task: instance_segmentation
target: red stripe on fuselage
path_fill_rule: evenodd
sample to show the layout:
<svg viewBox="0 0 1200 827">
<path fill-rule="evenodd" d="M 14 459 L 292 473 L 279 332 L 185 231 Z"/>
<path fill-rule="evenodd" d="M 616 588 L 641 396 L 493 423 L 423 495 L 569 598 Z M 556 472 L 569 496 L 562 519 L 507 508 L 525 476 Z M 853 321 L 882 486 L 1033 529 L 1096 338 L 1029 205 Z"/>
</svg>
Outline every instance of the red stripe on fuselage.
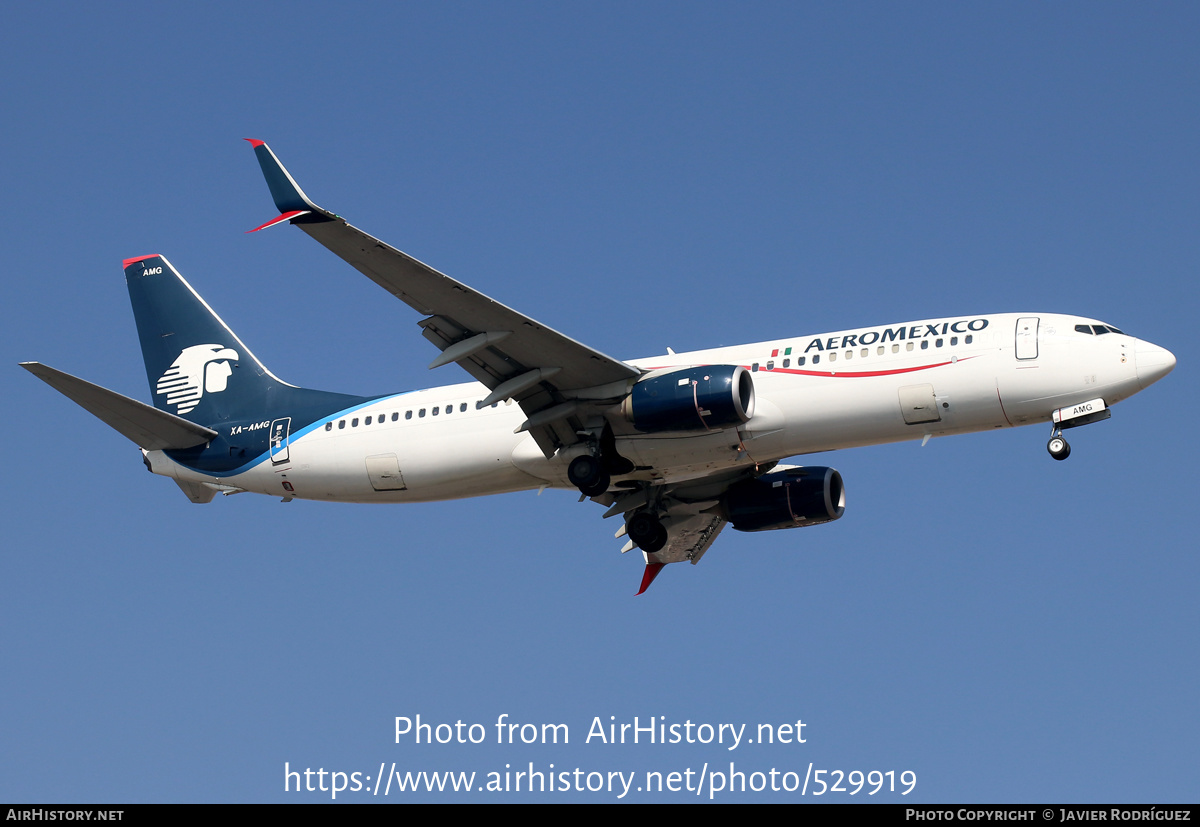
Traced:
<svg viewBox="0 0 1200 827">
<path fill-rule="evenodd" d="M 782 373 L 796 375 L 832 378 L 861 378 L 893 375 L 919 371 L 940 367 L 959 362 L 963 362 L 978 357 L 965 357 L 955 360 L 950 360 L 934 364 L 888 370 L 847 372 L 814 371 L 784 368 L 778 368 L 768 369 L 761 366 L 757 373 Z M 665 366 L 648 368 L 646 370 L 663 370 L 672 367 L 686 367 L 684 366 Z M 751 365 L 741 365 L 747 370 L 752 370 Z"/>
<path fill-rule="evenodd" d="M 934 364 L 888 370 L 874 371 L 863 371 L 847 372 L 811 371 L 783 368 L 766 369 L 760 368 L 759 372 L 796 374 L 797 375 L 830 377 L 835 378 L 851 378 L 883 376 L 900 374 L 925 370 L 940 367 L 958 362 L 963 362 L 977 357 L 966 357 L 955 360 L 950 360 Z"/>
</svg>

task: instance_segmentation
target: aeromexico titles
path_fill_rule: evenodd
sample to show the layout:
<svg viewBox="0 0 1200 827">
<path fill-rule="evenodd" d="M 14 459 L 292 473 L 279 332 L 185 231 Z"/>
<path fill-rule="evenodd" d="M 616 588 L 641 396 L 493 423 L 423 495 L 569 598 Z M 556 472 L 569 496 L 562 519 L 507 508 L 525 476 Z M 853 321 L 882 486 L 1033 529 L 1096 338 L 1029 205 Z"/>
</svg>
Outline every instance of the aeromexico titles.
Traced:
<svg viewBox="0 0 1200 827">
<path fill-rule="evenodd" d="M 298 388 L 275 377 L 161 255 L 128 259 L 125 271 L 154 405 L 141 403 L 37 362 L 22 365 L 140 446 L 148 470 L 172 478 L 194 503 L 245 491 L 302 499 L 381 503 L 447 499 L 546 487 L 576 488 L 618 519 L 625 551 L 638 548 L 646 561 L 641 592 L 667 562 L 698 562 L 727 523 L 743 532 L 800 527 L 839 519 L 846 503 L 842 478 L 833 468 L 782 463 L 783 459 L 829 450 L 1048 422 L 1052 430 L 1048 450 L 1058 460 L 1070 454 L 1062 430 L 1110 417 L 1110 407 L 1168 374 L 1176 364 L 1172 353 L 1097 320 L 1037 312 L 927 320 L 629 361 L 611 358 L 483 295 L 357 229 L 309 199 L 263 141 L 251 142 L 280 215 L 258 228 L 291 222 L 421 314 L 422 333 L 440 352 L 429 368 L 458 363 L 473 382 L 379 397 L 363 397 Z"/>
</svg>

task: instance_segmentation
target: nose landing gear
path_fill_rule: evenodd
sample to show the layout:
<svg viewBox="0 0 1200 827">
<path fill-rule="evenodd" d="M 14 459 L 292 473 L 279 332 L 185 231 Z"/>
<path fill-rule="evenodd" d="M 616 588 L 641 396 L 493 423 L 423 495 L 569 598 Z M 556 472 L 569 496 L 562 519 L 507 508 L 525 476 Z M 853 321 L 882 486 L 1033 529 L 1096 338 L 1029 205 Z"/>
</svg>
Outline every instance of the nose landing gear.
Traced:
<svg viewBox="0 0 1200 827">
<path fill-rule="evenodd" d="M 1047 449 L 1053 459 L 1060 461 L 1064 460 L 1069 457 L 1071 450 L 1070 446 L 1061 434 L 1061 429 L 1057 427 L 1053 431 L 1051 439 L 1047 442 Z"/>
</svg>

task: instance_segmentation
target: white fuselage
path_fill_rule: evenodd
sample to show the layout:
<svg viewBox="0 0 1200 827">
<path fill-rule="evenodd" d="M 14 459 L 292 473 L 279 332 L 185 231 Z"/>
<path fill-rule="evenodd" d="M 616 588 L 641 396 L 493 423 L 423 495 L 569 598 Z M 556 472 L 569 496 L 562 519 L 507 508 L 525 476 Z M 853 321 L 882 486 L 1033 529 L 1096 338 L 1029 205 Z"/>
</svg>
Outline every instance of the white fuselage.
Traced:
<svg viewBox="0 0 1200 827">
<path fill-rule="evenodd" d="M 1062 315 L 1028 313 L 938 319 L 635 360 L 629 363 L 644 369 L 705 365 L 741 365 L 751 369 L 756 399 L 753 417 L 739 428 L 671 433 L 617 435 L 617 452 L 642 468 L 625 478 L 672 483 L 815 452 L 1047 422 L 1055 410 L 1098 399 L 1111 406 L 1144 388 L 1170 370 L 1175 359 L 1165 350 L 1121 333 L 1081 334 L 1076 326 L 1100 325 L 1094 320 Z M 489 390 L 475 382 L 393 395 L 337 413 L 287 437 L 274 451 L 229 474 L 209 475 L 177 464 L 157 450 L 146 454 L 153 472 L 217 487 L 305 499 L 357 502 L 416 502 L 476 496 L 548 486 L 572 488 L 566 477 L 567 462 L 585 449 L 579 447 L 547 459 L 527 433 L 514 433 L 527 416 L 511 401 L 476 409 Z"/>
</svg>

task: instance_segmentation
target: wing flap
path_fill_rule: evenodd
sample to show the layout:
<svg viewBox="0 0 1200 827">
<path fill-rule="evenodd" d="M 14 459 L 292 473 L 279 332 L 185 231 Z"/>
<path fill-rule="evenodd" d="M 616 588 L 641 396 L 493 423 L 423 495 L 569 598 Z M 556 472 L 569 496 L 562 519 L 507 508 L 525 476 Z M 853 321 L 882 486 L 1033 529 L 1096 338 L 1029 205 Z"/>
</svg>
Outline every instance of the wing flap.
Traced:
<svg viewBox="0 0 1200 827">
<path fill-rule="evenodd" d="M 19 363 L 24 368 L 145 450 L 185 449 L 205 443 L 217 436 L 218 432 L 37 362 Z"/>
<path fill-rule="evenodd" d="M 710 514 L 699 514 L 676 521 L 670 526 L 668 543 L 662 549 L 653 553 L 643 553 L 647 564 L 656 563 L 664 564 L 682 562 L 696 564 L 711 546 L 726 524 L 723 518 Z"/>
</svg>

